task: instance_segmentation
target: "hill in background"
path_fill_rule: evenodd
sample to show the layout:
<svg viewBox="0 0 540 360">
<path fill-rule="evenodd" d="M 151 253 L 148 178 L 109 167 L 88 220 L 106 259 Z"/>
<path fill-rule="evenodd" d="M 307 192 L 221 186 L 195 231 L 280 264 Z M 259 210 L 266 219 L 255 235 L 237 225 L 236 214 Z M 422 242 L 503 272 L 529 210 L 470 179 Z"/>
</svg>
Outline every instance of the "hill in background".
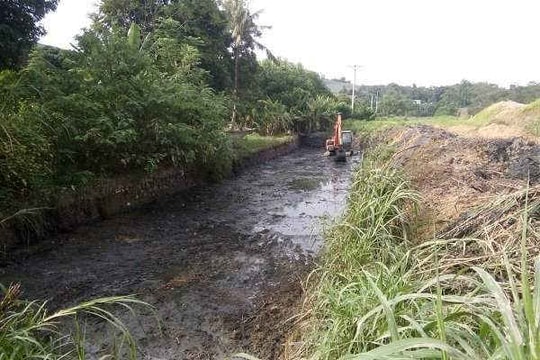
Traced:
<svg viewBox="0 0 540 360">
<path fill-rule="evenodd" d="M 352 89 L 352 83 L 344 79 L 323 79 L 324 83 L 324 84 L 332 93 L 337 94 L 345 92 L 347 93 L 351 91 Z M 358 89 L 361 87 L 357 85 L 356 88 Z"/>
</svg>

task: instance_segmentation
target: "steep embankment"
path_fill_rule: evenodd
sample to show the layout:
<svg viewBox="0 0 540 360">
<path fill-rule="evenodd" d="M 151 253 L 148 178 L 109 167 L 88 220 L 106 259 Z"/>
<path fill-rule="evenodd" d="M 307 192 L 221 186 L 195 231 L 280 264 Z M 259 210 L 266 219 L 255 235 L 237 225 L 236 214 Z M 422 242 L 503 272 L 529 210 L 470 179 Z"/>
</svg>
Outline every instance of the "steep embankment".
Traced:
<svg viewBox="0 0 540 360">
<path fill-rule="evenodd" d="M 530 174 L 532 185 L 540 181 L 540 147 L 534 142 L 522 138 L 494 139 L 461 137 L 441 129 L 424 126 L 392 130 L 387 133 L 389 143 L 397 150 L 392 158 L 393 164 L 403 170 L 411 183 L 423 196 L 424 221 L 437 232 L 460 217 L 472 207 L 485 203 L 490 197 L 502 195 L 524 187 Z"/>
</svg>

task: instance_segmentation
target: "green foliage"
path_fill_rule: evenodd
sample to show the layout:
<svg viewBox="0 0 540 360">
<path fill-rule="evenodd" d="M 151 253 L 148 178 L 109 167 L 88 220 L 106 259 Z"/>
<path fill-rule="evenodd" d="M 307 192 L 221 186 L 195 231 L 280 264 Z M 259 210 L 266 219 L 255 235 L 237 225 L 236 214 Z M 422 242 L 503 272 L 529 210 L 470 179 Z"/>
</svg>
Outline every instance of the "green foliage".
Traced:
<svg viewBox="0 0 540 360">
<path fill-rule="evenodd" d="M 300 65 L 292 64 L 282 60 L 278 61 L 265 60 L 261 62 L 256 82 L 258 85 L 259 97 L 265 98 L 275 106 L 279 106 L 282 114 L 288 114 L 288 121 L 283 121 L 283 117 L 267 117 L 264 110 L 254 114 L 256 124 L 263 127 L 275 125 L 265 125 L 273 121 L 279 123 L 278 127 L 288 126 L 283 130 L 294 130 L 302 132 L 307 132 L 321 128 L 326 129 L 333 120 L 330 120 L 338 110 L 339 103 L 324 85 L 319 75 L 305 69 Z"/>
<path fill-rule="evenodd" d="M 7 69 L 17 69 L 22 67 L 31 48 L 45 32 L 43 28 L 39 23 L 48 12 L 56 9 L 58 0 L 12 0 L 8 1 L 4 1 L 0 7 L 0 70 Z"/>
<path fill-rule="evenodd" d="M 292 118 L 287 109 L 286 106 L 279 102 L 271 99 L 266 100 L 260 100 L 259 105 L 256 111 L 254 122 L 255 127 L 257 128 L 259 132 L 265 135 L 272 135 L 282 133 L 284 133 L 292 127 Z"/>
<path fill-rule="evenodd" d="M 180 43 L 189 45 L 197 49 L 199 56 L 198 66 L 206 71 L 205 80 L 215 91 L 224 91 L 232 86 L 232 60 L 228 49 L 231 43 L 231 38 L 228 32 L 228 23 L 225 13 L 219 9 L 217 2 L 213 0 L 194 0 L 172 1 L 155 0 L 142 2 L 134 0 L 105 0 L 101 2 L 99 22 L 108 27 L 119 27 L 126 30 L 133 24 L 138 24 L 142 31 L 142 39 L 151 36 L 159 38 L 163 35 L 164 23 L 175 23 L 174 27 L 166 26 L 168 32 L 167 37 Z"/>
<path fill-rule="evenodd" d="M 385 94 L 382 99 L 379 106 L 379 114 L 383 116 L 392 116 L 403 115 L 407 116 L 412 110 L 413 102 L 397 90 L 391 87 Z"/>
<path fill-rule="evenodd" d="M 308 99 L 306 103 L 306 110 L 303 111 L 304 116 L 300 116 L 297 122 L 296 127 L 297 131 L 310 133 L 311 131 L 331 129 L 335 119 L 335 115 L 338 104 L 334 98 L 322 95 L 318 95 Z"/>
<path fill-rule="evenodd" d="M 145 35 L 154 30 L 158 18 L 162 15 L 164 6 L 171 1 L 165 0 L 151 0 L 147 1 L 125 0 L 102 0 L 100 4 L 100 12 L 97 20 L 109 27 L 120 27 L 126 30 L 133 24 L 137 24 L 142 30 Z"/>
<path fill-rule="evenodd" d="M 319 269 L 312 275 L 314 279 L 308 300 L 310 321 L 307 325 L 310 330 L 304 338 L 304 354 L 314 359 L 532 359 L 540 357 L 539 315 L 540 309 L 540 258 L 531 263 L 528 258 L 529 236 L 535 237 L 534 227 L 536 220 L 528 215 L 536 212 L 537 199 L 529 201 L 529 189 L 496 199 L 486 207 L 489 214 L 504 213 L 508 206 L 515 210 L 517 199 L 524 199 L 524 210 L 517 215 L 514 211 L 510 216 L 522 230 L 521 237 L 508 229 L 500 230 L 499 218 L 492 224 L 486 223 L 473 234 L 489 237 L 495 230 L 509 235 L 508 243 L 498 244 L 503 249 L 501 258 L 486 260 L 483 266 L 469 268 L 462 266 L 464 253 L 457 255 L 452 252 L 456 249 L 484 248 L 489 239 L 475 238 L 432 240 L 413 247 L 409 229 L 417 196 L 388 164 L 388 151 L 384 150 L 368 156 L 367 161 L 355 176 L 347 210 L 342 221 L 332 227 L 327 236 L 327 247 Z M 457 272 L 453 273 L 447 270 L 457 265 Z M 491 266 L 502 263 L 502 270 Z M 488 269 L 494 270 L 497 274 L 490 274 Z"/>
<path fill-rule="evenodd" d="M 216 140 L 215 132 L 221 132 L 225 108 L 223 99 L 215 95 L 211 89 L 196 83 L 198 78 L 196 64 L 198 59 L 197 50 L 186 45 L 173 52 L 175 40 L 164 37 L 159 38 L 149 52 L 127 42 L 122 32 L 113 32 L 109 34 L 86 33 L 80 41 L 82 63 L 76 72 L 85 76 L 81 94 L 93 107 L 93 116 L 87 115 L 77 123 L 78 133 L 75 137 L 78 146 L 94 154 L 91 158 L 83 154 L 83 159 L 77 159 L 76 164 L 87 164 L 88 168 L 108 171 L 135 168 L 152 168 L 161 162 L 177 165 L 184 165 L 207 159 L 213 155 L 212 149 L 202 140 L 207 136 Z M 104 158 L 109 158 L 108 164 L 103 163 Z M 158 60 L 152 62 L 152 56 Z M 102 153 L 101 158 L 95 156 Z"/>
<path fill-rule="evenodd" d="M 53 155 L 52 144 L 46 136 L 43 123 L 32 121 L 37 114 L 31 109 L 23 108 L 18 115 L 0 115 L 0 201 L 4 202 L 12 198 L 22 197 L 26 196 L 37 187 L 45 185 L 48 177 L 52 176 L 52 167 Z"/>
<path fill-rule="evenodd" d="M 59 192 L 89 184 L 94 178 L 153 171 L 161 167 L 195 168 L 207 176 L 218 179 L 229 172 L 233 159 L 230 139 L 223 132 L 229 114 L 233 111 L 241 125 L 255 127 L 260 133 L 270 135 L 295 131 L 310 131 L 329 127 L 341 105 L 325 87 L 319 75 L 287 62 L 257 62 L 255 51 L 264 47 L 257 41 L 264 28 L 255 23 L 260 12 L 251 12 L 244 1 L 226 1 L 221 8 L 214 0 L 161 1 L 103 0 L 90 28 L 78 37 L 75 51 L 67 51 L 45 46 L 36 46 L 31 53 L 27 66 L 18 72 L 6 71 L 0 73 L 0 213 L 17 213 L 17 204 L 30 208 L 49 206 Z M 231 78 L 236 78 L 236 86 L 231 87 Z M 44 2 L 52 9 L 54 1 Z"/>
<path fill-rule="evenodd" d="M 381 299 L 390 298 L 410 288 L 409 282 L 413 275 L 405 273 L 410 261 L 405 248 L 408 243 L 408 219 L 419 196 L 409 188 L 399 173 L 387 166 L 379 167 L 385 160 L 387 152 L 381 150 L 378 154 L 367 158 L 364 166 L 355 175 L 351 190 L 348 207 L 343 219 L 330 230 L 326 237 L 326 249 L 319 269 L 315 272 L 313 277 L 318 279 L 311 291 L 312 332 L 306 337 L 306 345 L 314 359 L 336 359 L 343 355 L 371 349 L 380 342 L 375 333 L 387 317 L 367 319 L 364 325 L 359 325 L 363 315 L 369 315 L 371 310 L 380 303 Z M 408 308 L 404 306 L 400 311 L 404 313 Z"/>
<path fill-rule="evenodd" d="M 356 102 L 377 112 L 377 116 L 398 116 L 427 117 L 443 115 L 455 116 L 474 115 L 490 105 L 501 101 L 510 100 L 525 104 L 540 98 L 540 84 L 532 82 L 525 86 L 511 85 L 508 89 L 502 88 L 497 85 L 484 82 L 474 83 L 465 80 L 460 83 L 448 86 L 425 87 L 411 86 L 404 86 L 393 84 L 374 86 L 357 86 L 356 93 Z M 340 96 L 346 96 L 350 98 L 353 86 L 345 80 L 324 80 L 330 88 Z"/>
<path fill-rule="evenodd" d="M 228 31 L 228 21 L 225 13 L 220 10 L 215 0 L 185 0 L 171 3 L 165 10 L 166 16 L 175 20 L 182 24 L 182 37 L 191 39 L 190 45 L 196 47 L 200 54 L 200 61 L 199 66 L 208 72 L 209 76 L 208 83 L 210 87 L 217 91 L 223 91 L 231 88 L 233 80 L 232 76 L 233 70 L 233 61 L 229 49 L 231 45 L 231 37 Z"/>
<path fill-rule="evenodd" d="M 149 305 L 130 296 L 112 297 L 93 300 L 65 309 L 59 310 L 53 313 L 47 312 L 46 303 L 30 302 L 19 299 L 20 291 L 19 285 L 12 285 L 8 288 L 3 290 L 0 296 L 0 360 L 52 359 L 51 360 L 70 358 L 82 360 L 87 359 L 85 348 L 83 321 L 91 318 L 98 319 L 112 328 L 115 335 L 110 340 L 110 348 L 102 352 L 102 358 L 112 358 L 137 359 L 137 351 L 135 342 L 125 324 L 112 312 L 113 308 L 128 310 L 134 314 L 133 306 L 140 306 L 149 307 Z M 69 319 L 74 323 L 73 331 L 67 330 L 66 323 Z"/>
<path fill-rule="evenodd" d="M 241 136 L 234 136 L 233 139 L 234 156 L 237 161 L 241 161 L 243 159 L 255 154 L 260 151 L 266 149 L 279 146 L 291 142 L 293 138 L 289 135 L 275 136 L 262 136 L 258 134 L 248 134 Z"/>
<path fill-rule="evenodd" d="M 38 48 L 32 53 L 29 64 L 20 74 L 5 72 L 0 76 L 0 92 L 6 95 L 3 107 L 0 137 L 0 196 L 23 199 L 31 192 L 46 185 L 78 186 L 74 181 L 88 178 L 88 174 L 109 175 L 135 171 L 152 171 L 162 165 L 187 167 L 196 166 L 203 171 L 211 168 L 213 173 L 226 174 L 231 163 L 230 147 L 228 139 L 223 132 L 226 114 L 226 100 L 204 84 L 205 72 L 198 67 L 199 54 L 196 48 L 167 35 L 178 26 L 177 22 L 170 20 L 159 24 L 159 37 L 141 43 L 138 27 L 133 25 L 128 32 L 116 28 L 111 30 L 99 27 L 80 36 L 77 52 L 68 52 L 42 47 Z"/>
<path fill-rule="evenodd" d="M 372 120 L 375 118 L 375 114 L 373 110 L 368 106 L 364 104 L 355 105 L 354 113 L 351 114 L 351 118 L 355 119 L 364 120 Z"/>
<path fill-rule="evenodd" d="M 247 0 L 224 0 L 223 5 L 228 21 L 232 40 L 231 44 L 232 48 L 234 63 L 233 107 L 231 124 L 235 126 L 238 119 L 238 115 L 246 114 L 245 109 L 241 109 L 242 105 L 240 100 L 245 103 L 248 99 L 244 96 L 249 93 L 252 87 L 247 84 L 252 83 L 251 74 L 255 73 L 258 66 L 255 55 L 255 49 L 264 50 L 270 58 L 274 58 L 271 52 L 262 44 L 257 40 L 262 34 L 263 27 L 257 25 L 256 21 L 261 11 L 251 12 L 249 8 Z"/>
<path fill-rule="evenodd" d="M 269 97 L 282 103 L 293 113 L 298 114 L 302 113 L 306 110 L 308 101 L 319 95 L 330 97 L 332 96 L 330 92 L 324 85 L 321 78 L 317 73 L 307 70 L 301 64 L 293 64 L 283 60 L 276 63 L 270 60 L 264 60 L 260 65 L 261 69 L 258 75 L 258 81 L 261 93 L 265 96 Z"/>
</svg>

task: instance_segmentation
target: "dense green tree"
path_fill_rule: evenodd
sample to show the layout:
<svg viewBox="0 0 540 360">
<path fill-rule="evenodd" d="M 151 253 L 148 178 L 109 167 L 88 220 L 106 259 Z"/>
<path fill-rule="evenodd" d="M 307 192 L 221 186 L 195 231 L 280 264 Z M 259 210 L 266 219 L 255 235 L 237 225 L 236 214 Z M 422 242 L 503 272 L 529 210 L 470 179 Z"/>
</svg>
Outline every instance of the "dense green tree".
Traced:
<svg viewBox="0 0 540 360">
<path fill-rule="evenodd" d="M 465 80 L 460 83 L 448 86 L 424 87 L 414 85 L 410 86 L 402 86 L 395 84 L 372 86 L 358 86 L 356 93 L 356 103 L 364 104 L 371 110 L 378 109 L 379 115 L 387 115 L 389 112 L 398 116 L 431 116 L 435 114 L 448 115 L 457 115 L 462 110 L 469 115 L 473 115 L 482 109 L 494 103 L 505 100 L 511 100 L 523 103 L 529 103 L 540 97 L 540 84 L 530 83 L 525 86 L 511 85 L 509 89 L 503 88 L 497 85 L 483 82 L 473 83 Z M 330 86 L 335 89 L 337 85 L 343 89 L 339 94 L 345 96 L 351 96 L 351 89 L 350 84 L 335 80 L 330 80 Z M 385 99 L 385 95 L 390 95 L 390 99 Z M 407 98 L 407 104 L 402 103 Z"/>
<path fill-rule="evenodd" d="M 175 38 L 178 44 L 188 44 L 197 48 L 199 52 L 199 66 L 207 72 L 206 80 L 212 88 L 218 91 L 222 91 L 232 87 L 232 60 L 229 51 L 231 44 L 231 38 L 228 28 L 228 21 L 226 15 L 218 6 L 215 0 L 121 0 L 103 0 L 100 9 L 100 15 L 96 20 L 109 27 L 116 26 L 127 30 L 132 23 L 137 23 L 141 28 L 143 39 L 149 35 L 155 38 L 165 35 L 169 38 Z M 171 22 L 177 25 L 171 27 Z"/>
<path fill-rule="evenodd" d="M 312 71 L 307 70 L 300 64 L 293 64 L 283 60 L 275 61 L 265 60 L 260 63 L 260 70 L 257 76 L 257 82 L 261 97 L 268 97 L 278 100 L 290 109 L 291 112 L 299 114 L 305 111 L 309 100 L 319 95 L 331 97 L 332 95 L 318 74 Z"/>
<path fill-rule="evenodd" d="M 508 91 L 508 97 L 513 100 L 522 103 L 529 103 L 539 98 L 540 98 L 540 83 L 531 82 L 524 86 L 511 85 Z"/>
<path fill-rule="evenodd" d="M 390 84 L 387 90 L 382 97 L 379 107 L 379 113 L 383 116 L 410 115 L 409 114 L 413 109 L 413 104 L 412 99 L 408 98 L 401 90 L 399 86 L 395 84 Z"/>
<path fill-rule="evenodd" d="M 269 99 L 259 100 L 254 115 L 254 121 L 253 125 L 257 128 L 260 133 L 267 135 L 273 135 L 277 133 L 283 133 L 291 129 L 293 123 L 293 119 L 286 106 L 279 101 L 268 98 Z"/>
<path fill-rule="evenodd" d="M 232 87 L 232 76 L 233 62 L 229 50 L 232 40 L 228 28 L 228 20 L 225 13 L 219 8 L 215 0 L 182 0 L 173 3 L 166 7 L 164 11 L 165 17 L 173 19 L 179 22 L 182 26 L 180 35 L 187 40 L 192 40 L 191 45 L 196 46 L 200 53 L 200 67 L 208 71 L 210 75 L 209 83 L 211 87 L 218 91 L 226 90 Z"/>
<path fill-rule="evenodd" d="M 37 41 L 45 32 L 39 21 L 50 11 L 54 11 L 59 0 L 4 0 L 0 6 L 0 69 L 16 69 L 21 67 L 25 62 L 28 53 Z"/>
<path fill-rule="evenodd" d="M 27 67 L 18 74 L 13 72 L 0 72 L 0 92 L 3 96 L 1 119 L 4 131 L 0 132 L 0 197 L 22 196 L 31 189 L 42 188 L 45 183 L 61 185 L 78 185 L 95 175 L 107 175 L 136 171 L 152 171 L 160 165 L 189 167 L 195 164 L 201 170 L 206 169 L 216 175 L 225 174 L 230 164 L 230 154 L 228 140 L 222 130 L 226 116 L 225 99 L 212 91 L 202 80 L 205 72 L 198 67 L 199 57 L 197 49 L 186 44 L 176 48 L 176 39 L 161 38 L 154 44 L 143 46 L 137 26 L 132 26 L 129 32 L 119 29 L 96 28 L 79 37 L 77 51 L 66 51 L 39 46 L 33 53 Z"/>
<path fill-rule="evenodd" d="M 307 70 L 300 65 L 293 64 L 283 60 L 273 61 L 267 59 L 261 62 L 256 81 L 258 88 L 257 96 L 263 99 L 267 98 L 280 103 L 293 118 L 292 129 L 300 131 L 311 131 L 328 125 L 328 120 L 332 113 L 336 112 L 339 103 L 324 84 L 321 78 L 317 73 Z"/>
<path fill-rule="evenodd" d="M 102 0 L 100 6 L 100 12 L 97 19 L 110 27 L 116 26 L 121 28 L 128 29 L 132 23 L 138 24 L 144 36 L 153 31 L 160 16 L 162 15 L 164 6 L 171 2 L 171 0 Z"/>
</svg>

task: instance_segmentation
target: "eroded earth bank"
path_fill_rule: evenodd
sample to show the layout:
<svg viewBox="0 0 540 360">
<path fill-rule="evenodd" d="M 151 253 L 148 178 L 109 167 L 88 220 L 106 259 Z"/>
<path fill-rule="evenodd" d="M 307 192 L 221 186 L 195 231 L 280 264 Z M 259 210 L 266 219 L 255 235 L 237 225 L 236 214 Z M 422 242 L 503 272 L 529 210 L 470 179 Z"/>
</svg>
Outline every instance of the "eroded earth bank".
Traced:
<svg viewBox="0 0 540 360">
<path fill-rule="evenodd" d="M 21 282 L 26 299 L 49 299 L 53 308 L 64 307 L 93 298 L 113 295 L 136 294 L 156 308 L 161 326 L 150 311 L 143 310 L 136 317 L 120 314 L 132 330 L 140 346 L 140 357 L 148 359 L 220 359 L 241 351 L 271 359 L 278 357 L 292 322 L 287 320 L 294 314 L 302 293 L 301 282 L 313 267 L 313 257 L 321 247 L 323 223 L 343 210 L 351 171 L 358 161 L 357 156 L 344 165 L 323 157 L 320 150 L 301 149 L 279 159 L 244 170 L 239 176 L 217 185 L 198 188 L 156 202 L 133 212 L 80 228 L 72 233 L 59 235 L 44 242 L 39 247 L 16 257 L 0 269 L 0 283 Z M 102 323 L 91 323 L 89 334 L 95 344 L 88 353 L 98 358 L 102 347 L 108 345 L 108 334 Z"/>
</svg>

